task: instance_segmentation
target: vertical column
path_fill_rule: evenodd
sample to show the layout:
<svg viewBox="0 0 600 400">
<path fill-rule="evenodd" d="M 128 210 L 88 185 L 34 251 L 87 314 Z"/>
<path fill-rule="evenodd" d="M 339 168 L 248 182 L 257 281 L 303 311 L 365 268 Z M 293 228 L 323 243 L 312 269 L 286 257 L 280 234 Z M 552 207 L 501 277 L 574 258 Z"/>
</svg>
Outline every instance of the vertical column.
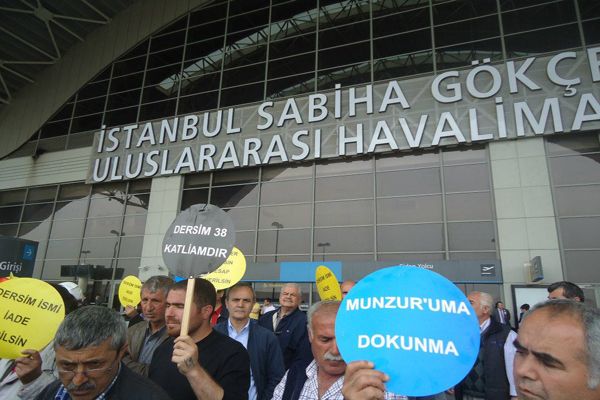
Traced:
<svg viewBox="0 0 600 400">
<path fill-rule="evenodd" d="M 493 186 L 493 194 L 496 207 L 496 214 L 498 226 L 498 242 L 503 269 L 504 287 L 504 296 L 508 304 L 512 302 L 510 288 L 512 284 L 528 283 L 528 274 L 523 264 L 535 256 L 541 256 L 545 279 L 541 283 L 549 283 L 563 279 L 557 228 L 543 138 L 535 137 L 524 139 L 494 142 L 489 143 Z"/>
<path fill-rule="evenodd" d="M 142 281 L 153 275 L 168 275 L 168 270 L 163 261 L 162 256 L 162 243 L 164 235 L 166 231 L 178 213 L 183 184 L 183 176 L 174 176 L 154 178 L 152 182 L 143 246 L 142 250 L 140 270 L 138 275 Z"/>
</svg>

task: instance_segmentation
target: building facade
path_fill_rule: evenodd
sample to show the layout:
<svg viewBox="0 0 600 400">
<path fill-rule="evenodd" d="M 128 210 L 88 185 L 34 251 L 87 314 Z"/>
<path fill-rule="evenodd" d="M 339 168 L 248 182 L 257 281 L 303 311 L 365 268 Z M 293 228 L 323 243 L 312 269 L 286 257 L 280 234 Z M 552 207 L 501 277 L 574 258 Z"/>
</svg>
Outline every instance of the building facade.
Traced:
<svg viewBox="0 0 600 400">
<path fill-rule="evenodd" d="M 600 6 L 594 0 L 372 1 L 156 1 L 135 3 L 44 72 L 38 83 L 24 89 L 0 113 L 0 134 L 5 142 L 0 163 L 0 234 L 40 242 L 33 277 L 60 281 L 62 265 L 93 264 L 143 277 L 166 272 L 160 248 L 165 231 L 178 212 L 196 203 L 212 203 L 230 213 L 236 227 L 236 245 L 249 261 L 247 279 L 255 282 L 260 295 L 268 295 L 285 278 L 286 263 L 337 263 L 343 277 L 356 279 L 384 265 L 419 264 L 443 273 L 467 291 L 482 288 L 511 303 L 513 287 L 531 283 L 527 263 L 538 255 L 543 262 L 543 284 L 565 279 L 584 285 L 592 296 L 600 280 L 600 34 Z M 483 273 L 486 265 L 494 265 L 494 274 Z"/>
</svg>

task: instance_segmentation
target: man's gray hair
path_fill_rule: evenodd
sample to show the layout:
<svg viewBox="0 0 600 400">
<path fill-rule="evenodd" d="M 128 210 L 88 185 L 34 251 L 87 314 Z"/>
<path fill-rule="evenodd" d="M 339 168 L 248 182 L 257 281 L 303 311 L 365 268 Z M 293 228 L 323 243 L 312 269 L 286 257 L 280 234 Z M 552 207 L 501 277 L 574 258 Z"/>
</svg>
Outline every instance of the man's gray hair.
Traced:
<svg viewBox="0 0 600 400">
<path fill-rule="evenodd" d="M 335 308 L 336 314 L 342 301 L 330 300 L 326 300 L 324 301 L 320 301 L 312 305 L 307 312 L 307 324 L 308 330 L 312 333 L 312 321 L 314 316 L 317 312 Z"/>
<path fill-rule="evenodd" d="M 126 323 L 122 317 L 114 310 L 101 306 L 90 305 L 82 307 L 68 314 L 60 325 L 56 333 L 54 340 L 54 347 L 62 347 L 68 350 L 76 350 L 99 345 L 108 339 L 111 339 L 111 348 L 115 350 L 119 350 L 125 345 L 127 330 Z"/>
<path fill-rule="evenodd" d="M 586 352 L 585 356 L 587 363 L 588 371 L 587 384 L 589 389 L 594 390 L 600 385 L 600 310 L 580 302 L 567 299 L 556 299 L 547 301 L 534 306 L 532 310 L 524 316 L 523 323 L 539 310 L 547 310 L 551 318 L 555 318 L 562 315 L 567 315 L 581 321 L 584 332 L 586 343 Z"/>
<path fill-rule="evenodd" d="M 282 290 L 280 291 L 283 291 L 283 288 L 288 287 L 294 287 L 298 292 L 300 299 L 302 295 L 302 293 L 301 287 L 299 284 L 295 283 L 287 283 L 282 286 Z"/>
<path fill-rule="evenodd" d="M 145 281 L 141 288 L 142 291 L 145 290 L 149 291 L 151 293 L 155 293 L 160 290 L 166 295 L 170 288 L 173 284 L 173 280 L 167 276 L 161 275 L 157 275 L 149 278 Z"/>
<path fill-rule="evenodd" d="M 476 291 L 469 293 L 472 294 L 479 294 L 479 300 L 481 307 L 486 306 L 490 309 L 490 313 L 491 312 L 494 302 L 492 295 L 486 292 Z"/>
</svg>

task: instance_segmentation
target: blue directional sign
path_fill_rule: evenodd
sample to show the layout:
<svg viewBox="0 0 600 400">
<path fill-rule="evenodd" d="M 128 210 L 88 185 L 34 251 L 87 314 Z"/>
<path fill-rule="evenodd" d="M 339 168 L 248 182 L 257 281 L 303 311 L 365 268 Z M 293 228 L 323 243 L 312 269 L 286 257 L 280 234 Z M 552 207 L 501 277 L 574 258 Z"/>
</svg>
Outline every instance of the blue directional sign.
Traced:
<svg viewBox="0 0 600 400">
<path fill-rule="evenodd" d="M 31 277 L 33 273 L 38 246 L 38 242 L 12 237 L 0 236 L 0 277 L 7 277 L 11 275 L 18 277 Z"/>
</svg>

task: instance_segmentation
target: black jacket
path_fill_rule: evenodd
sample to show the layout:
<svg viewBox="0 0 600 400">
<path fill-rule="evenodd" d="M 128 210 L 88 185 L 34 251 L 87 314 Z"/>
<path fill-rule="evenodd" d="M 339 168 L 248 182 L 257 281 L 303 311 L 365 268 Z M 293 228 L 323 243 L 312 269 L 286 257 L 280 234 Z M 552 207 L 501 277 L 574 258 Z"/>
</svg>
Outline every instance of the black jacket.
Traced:
<svg viewBox="0 0 600 400">
<path fill-rule="evenodd" d="M 488 400 L 505 400 L 510 399 L 510 389 L 505 367 L 504 346 L 511 329 L 508 325 L 503 325 L 492 318 L 488 327 L 482 334 L 481 338 L 479 354 L 476 362 L 472 369 L 467 376 L 457 387 L 455 391 L 456 400 L 463 400 L 463 394 L 469 394 L 473 396 L 482 397 Z M 483 393 L 477 390 L 482 387 L 485 389 Z M 481 372 L 483 376 L 478 376 Z"/>
<path fill-rule="evenodd" d="M 273 330 L 273 316 L 278 310 L 271 311 L 262 316 L 259 320 L 259 325 L 269 330 L 274 332 L 279 342 L 283 355 L 285 368 L 288 369 L 292 363 L 298 360 L 306 360 L 311 361 L 313 357 L 308 338 L 307 327 L 307 318 L 305 313 L 297 309 L 284 317 L 279 323 L 276 330 Z"/>
<path fill-rule="evenodd" d="M 107 394 L 106 400 L 172 400 L 164 391 L 164 390 L 148 379 L 132 371 L 123 364 L 121 364 L 121 369 L 117 378 L 114 384 Z M 36 400 L 54 400 L 56 394 L 61 385 L 61 381 L 57 380 L 47 386 L 36 398 Z"/>
</svg>

